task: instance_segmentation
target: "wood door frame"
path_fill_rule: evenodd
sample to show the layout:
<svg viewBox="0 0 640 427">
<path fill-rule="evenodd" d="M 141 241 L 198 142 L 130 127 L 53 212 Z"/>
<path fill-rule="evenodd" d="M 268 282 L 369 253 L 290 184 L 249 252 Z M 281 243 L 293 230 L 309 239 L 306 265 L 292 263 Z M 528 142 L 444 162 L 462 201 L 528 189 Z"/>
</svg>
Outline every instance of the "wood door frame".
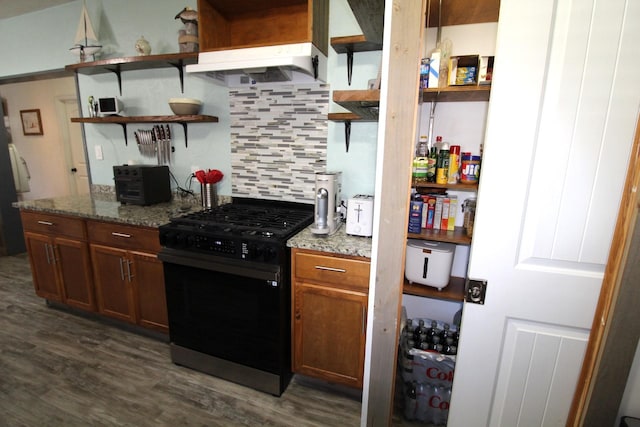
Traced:
<svg viewBox="0 0 640 427">
<path fill-rule="evenodd" d="M 626 279 L 630 276 L 637 276 L 640 267 L 633 263 L 627 263 L 630 252 L 637 248 L 640 231 L 636 227 L 640 202 L 637 190 L 640 183 L 640 116 L 639 116 L 617 220 L 599 299 L 583 364 L 569 416 L 566 426 L 597 425 L 614 425 L 628 376 L 634 357 L 640 332 L 640 313 L 636 310 L 632 313 L 624 309 L 624 302 L 629 300 L 636 284 Z M 610 401 L 618 403 L 615 408 L 603 406 L 603 394 Z M 609 351 L 613 341 L 616 345 L 617 351 Z M 633 322 L 624 321 L 631 315 L 637 321 Z M 619 329 L 621 322 L 625 327 L 624 332 Z M 600 423 L 607 419 L 605 424 Z"/>
</svg>

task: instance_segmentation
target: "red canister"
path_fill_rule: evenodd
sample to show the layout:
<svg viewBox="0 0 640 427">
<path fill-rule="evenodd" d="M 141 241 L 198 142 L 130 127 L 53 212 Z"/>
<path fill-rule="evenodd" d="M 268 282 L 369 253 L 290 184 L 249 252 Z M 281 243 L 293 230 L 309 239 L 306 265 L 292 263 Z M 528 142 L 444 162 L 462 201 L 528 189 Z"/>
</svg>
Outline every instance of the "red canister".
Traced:
<svg viewBox="0 0 640 427">
<path fill-rule="evenodd" d="M 480 170 L 480 156 L 475 156 L 465 152 L 462 156 L 460 175 L 460 182 L 464 184 L 477 184 L 478 182 Z"/>
</svg>

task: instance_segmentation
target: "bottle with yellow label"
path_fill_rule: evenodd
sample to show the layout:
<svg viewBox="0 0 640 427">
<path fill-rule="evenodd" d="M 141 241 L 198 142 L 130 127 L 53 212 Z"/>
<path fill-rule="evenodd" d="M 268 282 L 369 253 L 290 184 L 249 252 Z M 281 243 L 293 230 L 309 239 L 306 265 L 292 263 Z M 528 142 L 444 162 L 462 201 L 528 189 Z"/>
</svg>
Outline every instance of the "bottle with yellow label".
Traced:
<svg viewBox="0 0 640 427">
<path fill-rule="evenodd" d="M 436 167 L 436 184 L 447 184 L 449 175 L 449 146 L 447 142 L 443 143 L 439 152 Z"/>
</svg>

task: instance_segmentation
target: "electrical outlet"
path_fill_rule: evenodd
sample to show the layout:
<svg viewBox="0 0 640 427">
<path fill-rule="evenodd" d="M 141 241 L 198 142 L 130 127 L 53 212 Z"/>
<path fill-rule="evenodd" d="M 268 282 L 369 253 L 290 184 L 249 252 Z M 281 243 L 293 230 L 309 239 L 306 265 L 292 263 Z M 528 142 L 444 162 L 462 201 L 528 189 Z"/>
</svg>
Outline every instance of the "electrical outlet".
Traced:
<svg viewBox="0 0 640 427">
<path fill-rule="evenodd" d="M 103 153 L 102 148 L 100 145 L 96 145 L 95 147 L 94 145 L 95 153 L 95 158 L 98 160 L 103 160 Z"/>
</svg>

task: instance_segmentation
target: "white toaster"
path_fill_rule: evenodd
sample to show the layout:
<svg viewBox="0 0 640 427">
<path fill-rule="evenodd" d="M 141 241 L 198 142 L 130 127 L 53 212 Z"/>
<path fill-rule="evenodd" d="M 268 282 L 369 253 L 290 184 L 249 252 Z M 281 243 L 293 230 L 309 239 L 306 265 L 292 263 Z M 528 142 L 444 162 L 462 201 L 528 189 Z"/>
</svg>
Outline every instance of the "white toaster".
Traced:
<svg viewBox="0 0 640 427">
<path fill-rule="evenodd" d="M 348 199 L 347 206 L 346 231 L 347 234 L 358 236 L 371 237 L 373 228 L 373 215 L 374 197 L 369 195 L 356 195 L 355 197 Z"/>
</svg>

